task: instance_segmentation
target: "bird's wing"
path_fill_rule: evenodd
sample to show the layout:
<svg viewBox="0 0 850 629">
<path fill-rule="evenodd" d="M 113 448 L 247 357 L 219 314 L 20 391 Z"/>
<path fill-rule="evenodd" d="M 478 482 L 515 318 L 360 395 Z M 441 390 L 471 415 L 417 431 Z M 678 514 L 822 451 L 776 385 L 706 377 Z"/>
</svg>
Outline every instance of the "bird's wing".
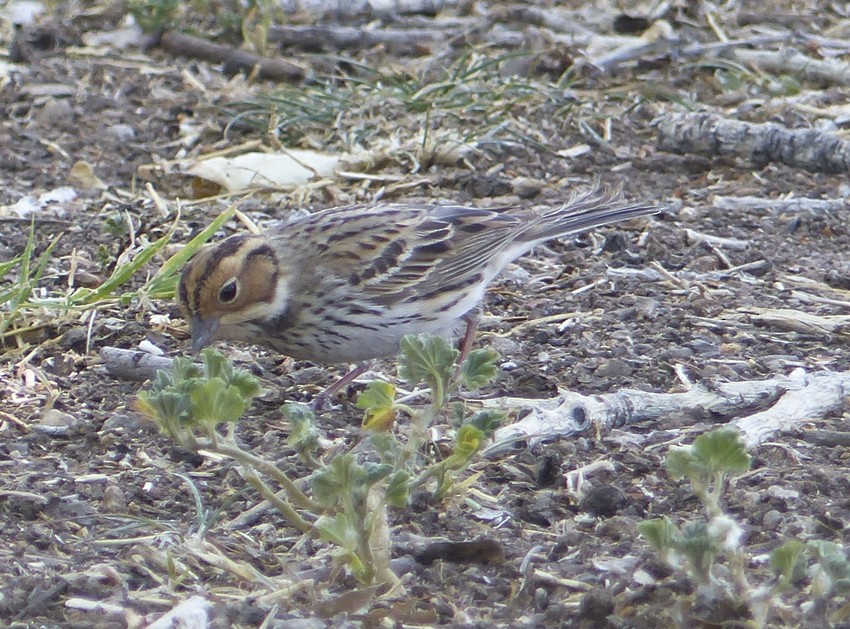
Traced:
<svg viewBox="0 0 850 629">
<path fill-rule="evenodd" d="M 492 211 L 456 206 L 382 204 L 375 206 L 355 206 L 324 211 L 279 227 L 288 231 L 287 241 L 313 247 L 311 259 L 316 260 L 316 273 L 330 273 L 350 284 L 352 291 L 376 303 L 388 305 L 482 282 L 482 272 L 513 241 L 523 224 L 522 217 Z"/>
</svg>

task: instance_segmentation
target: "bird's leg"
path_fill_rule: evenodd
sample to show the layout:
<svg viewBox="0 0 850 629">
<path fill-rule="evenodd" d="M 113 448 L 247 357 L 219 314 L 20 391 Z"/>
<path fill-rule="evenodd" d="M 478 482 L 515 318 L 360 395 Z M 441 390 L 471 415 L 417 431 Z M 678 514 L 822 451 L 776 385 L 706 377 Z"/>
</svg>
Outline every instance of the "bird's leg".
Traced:
<svg viewBox="0 0 850 629">
<path fill-rule="evenodd" d="M 354 368 L 324 390 L 312 401 L 313 410 L 317 411 L 321 410 L 327 401 L 340 390 L 368 370 L 369 365 L 366 363 L 360 363 Z"/>
<path fill-rule="evenodd" d="M 466 330 L 460 346 L 460 354 L 458 362 L 458 371 L 465 360 L 472 348 L 473 343 L 479 324 L 481 313 L 480 309 L 476 309 L 466 314 L 463 318 L 466 322 Z"/>
</svg>

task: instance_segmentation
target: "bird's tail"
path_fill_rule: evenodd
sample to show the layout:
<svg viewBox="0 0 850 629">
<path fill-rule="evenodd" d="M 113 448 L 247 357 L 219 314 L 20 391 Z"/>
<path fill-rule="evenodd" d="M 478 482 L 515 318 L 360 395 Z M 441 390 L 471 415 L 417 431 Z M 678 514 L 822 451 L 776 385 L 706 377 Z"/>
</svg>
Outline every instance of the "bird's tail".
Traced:
<svg viewBox="0 0 850 629">
<path fill-rule="evenodd" d="M 529 222 L 521 237 L 524 242 L 543 242 L 550 239 L 578 233 L 597 227 L 634 218 L 658 213 L 664 208 L 651 204 L 627 204 L 622 201 L 618 190 L 597 186 L 585 191 L 576 193 L 562 206 L 545 211 Z"/>
</svg>

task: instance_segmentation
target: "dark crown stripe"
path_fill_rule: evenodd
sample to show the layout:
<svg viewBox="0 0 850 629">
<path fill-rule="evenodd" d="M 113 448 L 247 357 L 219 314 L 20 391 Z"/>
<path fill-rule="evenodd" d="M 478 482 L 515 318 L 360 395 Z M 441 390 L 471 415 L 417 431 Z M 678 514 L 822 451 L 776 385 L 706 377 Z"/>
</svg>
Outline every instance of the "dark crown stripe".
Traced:
<svg viewBox="0 0 850 629">
<path fill-rule="evenodd" d="M 197 310 L 200 300 L 200 296 L 203 291 L 203 287 L 218 267 L 218 261 L 229 257 L 235 254 L 243 245 L 247 237 L 243 235 L 236 235 L 228 238 L 217 245 L 208 253 L 198 260 L 204 264 L 196 279 L 192 299 L 192 311 Z"/>
</svg>

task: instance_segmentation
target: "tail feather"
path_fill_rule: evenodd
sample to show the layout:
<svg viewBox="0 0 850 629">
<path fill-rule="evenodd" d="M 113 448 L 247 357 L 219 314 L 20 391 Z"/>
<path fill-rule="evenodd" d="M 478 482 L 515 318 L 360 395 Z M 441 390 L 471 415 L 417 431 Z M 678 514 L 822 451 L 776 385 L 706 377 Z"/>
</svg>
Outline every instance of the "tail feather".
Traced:
<svg viewBox="0 0 850 629">
<path fill-rule="evenodd" d="M 532 243 L 542 242 L 554 238 L 561 237 L 617 222 L 658 213 L 663 207 L 650 204 L 627 204 L 622 201 L 617 190 L 597 187 L 575 194 L 563 205 L 540 214 L 533 220 L 529 222 L 520 237 L 521 241 Z"/>
</svg>

